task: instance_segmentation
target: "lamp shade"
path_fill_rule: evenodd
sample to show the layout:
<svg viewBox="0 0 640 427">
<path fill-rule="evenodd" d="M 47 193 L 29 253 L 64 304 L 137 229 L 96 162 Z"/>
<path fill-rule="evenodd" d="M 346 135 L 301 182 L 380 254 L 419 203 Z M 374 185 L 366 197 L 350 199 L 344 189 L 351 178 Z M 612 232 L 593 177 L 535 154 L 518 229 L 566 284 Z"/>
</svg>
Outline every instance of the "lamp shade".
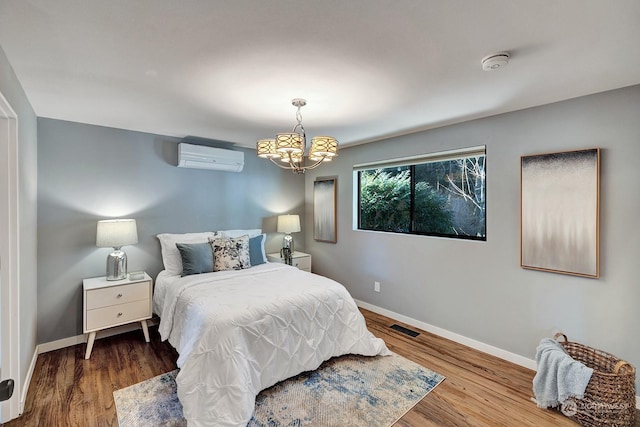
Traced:
<svg viewBox="0 0 640 427">
<path fill-rule="evenodd" d="M 257 142 L 257 155 L 262 158 L 276 158 L 280 157 L 280 153 L 276 152 L 276 144 L 275 139 L 262 139 Z"/>
<path fill-rule="evenodd" d="M 317 136 L 312 139 L 312 143 L 309 156 L 319 158 L 323 156 L 327 158 L 337 156 L 338 143 L 336 139 L 330 136 Z"/>
<path fill-rule="evenodd" d="M 303 139 L 301 135 L 297 133 L 293 132 L 294 133 L 282 133 L 276 134 L 275 143 L 276 147 L 276 151 L 280 153 L 303 153 L 304 150 Z"/>
<path fill-rule="evenodd" d="M 297 232 L 301 231 L 299 215 L 279 215 L 277 222 L 277 232 L 282 233 L 288 233 Z"/>
<path fill-rule="evenodd" d="M 283 162 L 288 163 L 298 163 L 302 162 L 303 157 L 302 153 L 282 153 L 281 156 L 280 160 Z"/>
<path fill-rule="evenodd" d="M 115 219 L 113 220 L 104 220 L 98 221 L 96 236 L 96 246 L 101 247 L 108 247 L 119 248 L 126 245 L 138 244 L 137 228 L 135 219 Z"/>
</svg>

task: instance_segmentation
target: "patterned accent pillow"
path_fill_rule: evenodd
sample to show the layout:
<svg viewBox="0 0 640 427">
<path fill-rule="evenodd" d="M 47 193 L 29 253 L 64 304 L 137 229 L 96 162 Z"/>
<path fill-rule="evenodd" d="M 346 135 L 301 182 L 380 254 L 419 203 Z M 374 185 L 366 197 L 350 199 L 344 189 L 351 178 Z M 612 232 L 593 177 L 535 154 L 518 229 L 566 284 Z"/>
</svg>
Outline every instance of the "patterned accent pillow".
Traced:
<svg viewBox="0 0 640 427">
<path fill-rule="evenodd" d="M 237 238 L 220 238 L 210 239 L 209 241 L 213 249 L 214 263 L 214 271 L 237 270 L 251 268 L 249 246 L 249 239 L 248 234 Z"/>
</svg>

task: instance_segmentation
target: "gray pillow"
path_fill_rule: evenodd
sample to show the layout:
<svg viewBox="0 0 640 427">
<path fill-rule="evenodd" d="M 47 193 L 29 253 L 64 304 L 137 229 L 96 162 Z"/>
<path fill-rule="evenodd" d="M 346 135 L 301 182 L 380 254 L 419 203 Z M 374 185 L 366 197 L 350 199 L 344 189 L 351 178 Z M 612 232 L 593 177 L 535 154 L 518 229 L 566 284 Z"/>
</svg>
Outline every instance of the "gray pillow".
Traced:
<svg viewBox="0 0 640 427">
<path fill-rule="evenodd" d="M 249 238 L 249 248 L 250 262 L 251 266 L 259 265 L 266 262 L 265 256 L 264 247 L 265 234 L 261 234 L 254 237 Z"/>
<path fill-rule="evenodd" d="M 182 277 L 195 274 L 214 272 L 214 260 L 212 248 L 210 244 L 208 242 L 204 243 L 195 243 L 191 244 L 183 243 L 175 243 L 181 255 L 183 269 L 181 275 Z"/>
</svg>

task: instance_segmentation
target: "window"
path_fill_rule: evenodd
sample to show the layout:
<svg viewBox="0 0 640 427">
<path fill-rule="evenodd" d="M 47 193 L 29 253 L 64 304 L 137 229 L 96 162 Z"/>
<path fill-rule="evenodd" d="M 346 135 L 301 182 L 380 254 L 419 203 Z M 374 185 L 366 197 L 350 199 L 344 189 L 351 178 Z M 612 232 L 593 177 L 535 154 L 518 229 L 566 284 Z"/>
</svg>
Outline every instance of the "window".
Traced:
<svg viewBox="0 0 640 427">
<path fill-rule="evenodd" d="M 354 166 L 354 178 L 357 185 L 357 229 L 479 240 L 486 241 L 485 193 L 485 167 L 486 149 L 482 146 Z"/>
</svg>

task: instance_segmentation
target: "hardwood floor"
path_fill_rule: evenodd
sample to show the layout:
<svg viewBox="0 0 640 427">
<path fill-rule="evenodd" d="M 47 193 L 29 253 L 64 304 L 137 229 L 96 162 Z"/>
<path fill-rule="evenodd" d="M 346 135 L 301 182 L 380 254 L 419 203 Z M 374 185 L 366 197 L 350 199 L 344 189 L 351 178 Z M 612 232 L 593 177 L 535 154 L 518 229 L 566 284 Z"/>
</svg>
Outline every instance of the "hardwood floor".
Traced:
<svg viewBox="0 0 640 427">
<path fill-rule="evenodd" d="M 393 323 L 409 326 L 366 310 L 362 310 L 370 330 L 377 336 L 383 338 L 391 350 L 445 376 L 446 380 L 396 423 L 395 427 L 453 426 L 576 426 L 557 411 L 543 410 L 530 401 L 532 380 L 534 372 L 423 331 L 417 338 L 413 338 L 389 328 Z M 151 343 L 144 343 L 141 330 L 97 340 L 90 360 L 84 360 L 84 344 L 39 355 L 29 391 L 24 414 L 19 418 L 3 425 L 7 427 L 26 426 L 118 426 L 112 392 L 174 369 L 177 354 L 169 344 L 161 341 L 156 327 L 150 329 Z M 640 418 L 635 425 L 640 427 Z"/>
</svg>

